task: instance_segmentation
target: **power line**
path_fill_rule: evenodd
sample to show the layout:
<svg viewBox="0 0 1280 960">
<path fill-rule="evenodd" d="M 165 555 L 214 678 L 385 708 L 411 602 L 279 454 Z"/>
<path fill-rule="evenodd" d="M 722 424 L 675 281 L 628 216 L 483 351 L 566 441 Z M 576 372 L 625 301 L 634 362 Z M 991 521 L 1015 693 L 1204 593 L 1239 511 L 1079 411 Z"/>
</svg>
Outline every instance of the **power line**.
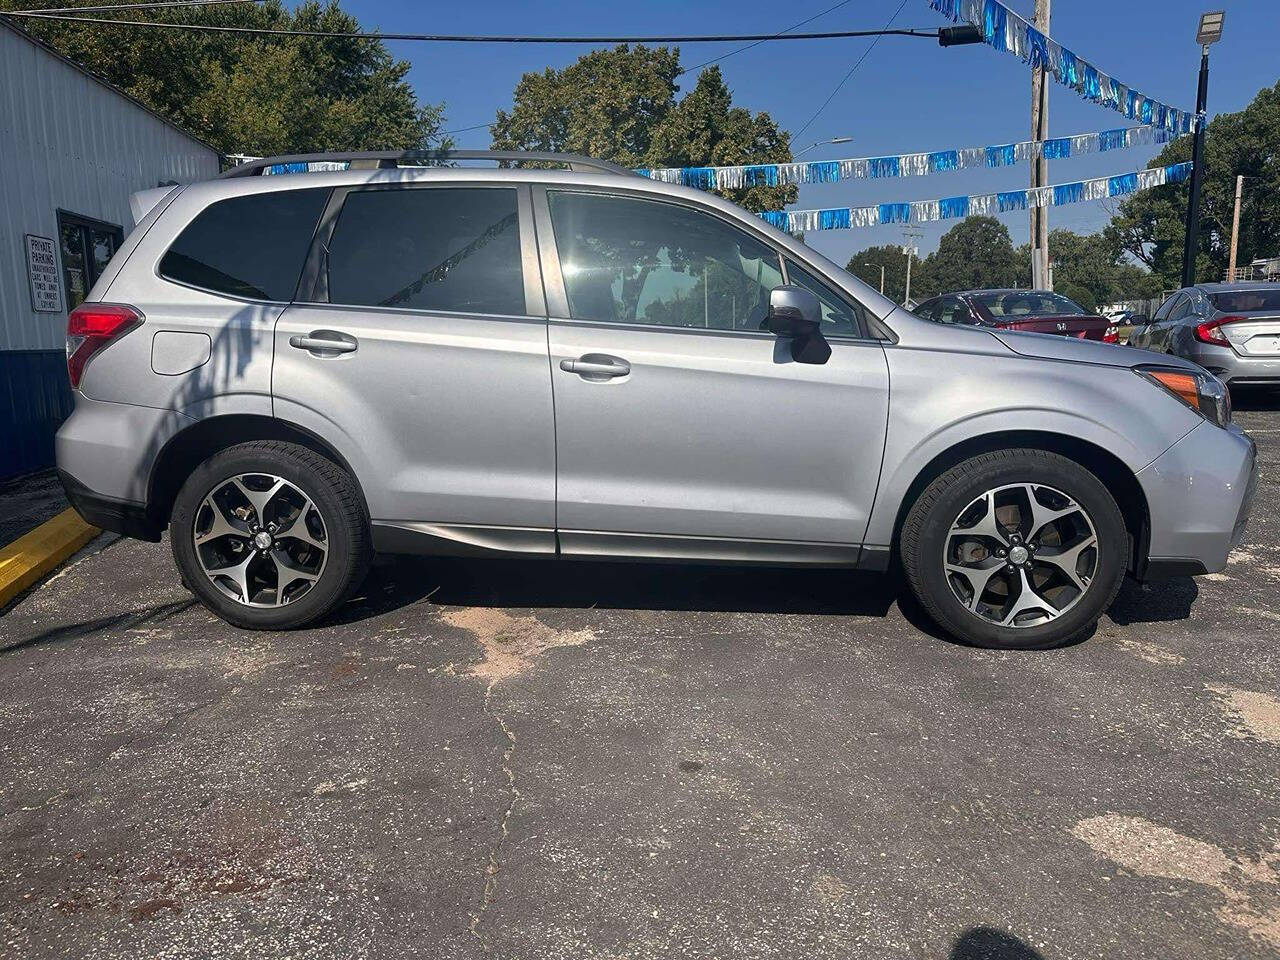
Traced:
<svg viewBox="0 0 1280 960">
<path fill-rule="evenodd" d="M 129 9 L 162 8 L 203 6 L 219 4 L 262 3 L 266 0 L 153 0 L 152 2 L 127 3 L 97 6 L 82 6 L 43 8 L 15 11 L 0 10 L 0 14 L 21 15 L 52 14 L 78 14 Z"/>
<path fill-rule="evenodd" d="M 766 41 L 759 40 L 720 56 L 680 71 L 676 76 L 682 76 L 687 73 L 691 72 L 721 61 L 737 54 L 753 48 Z M 850 0 L 840 0 L 842 1 L 808 18 L 790 26 L 779 32 L 775 37 L 785 34 L 825 15 L 852 1 Z"/>
<path fill-rule="evenodd" d="M 889 28 L 905 6 L 907 0 L 901 0 L 900 4 L 886 23 L 883 30 L 875 33 L 874 38 L 860 57 L 840 81 L 822 104 L 798 131 L 791 135 L 798 138 L 817 118 L 829 104 L 836 94 L 858 69 L 877 44 L 880 36 L 892 32 Z"/>
<path fill-rule="evenodd" d="M 676 36 L 586 36 L 454 35 L 355 32 L 245 27 L 226 25 L 175 23 L 159 21 L 138 21 L 2 10 L 0 17 L 8 17 L 147 28 L 300 37 L 467 43 L 526 44 L 599 44 L 700 43 L 836 39 L 891 35 L 936 39 L 940 33 L 934 28 L 840 31 L 798 34 L 692 35 Z"/>
</svg>

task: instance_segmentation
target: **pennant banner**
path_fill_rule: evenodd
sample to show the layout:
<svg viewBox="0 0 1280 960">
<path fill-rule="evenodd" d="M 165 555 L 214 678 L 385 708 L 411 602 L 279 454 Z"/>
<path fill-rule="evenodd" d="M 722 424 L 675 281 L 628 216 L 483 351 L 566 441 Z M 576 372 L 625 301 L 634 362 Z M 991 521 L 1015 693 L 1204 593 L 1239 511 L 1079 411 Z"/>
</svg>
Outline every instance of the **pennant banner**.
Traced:
<svg viewBox="0 0 1280 960">
<path fill-rule="evenodd" d="M 705 167 L 638 169 L 634 171 L 655 180 L 705 189 L 735 189 L 759 185 L 769 186 L 834 182 L 844 180 L 919 176 L 972 167 L 1000 167 L 1039 158 L 1058 159 L 1077 155 L 1167 142 L 1170 135 L 1164 127 L 1140 126 L 1049 139 L 898 155 L 823 161 Z"/>
<path fill-rule="evenodd" d="M 1122 113 L 1130 119 L 1161 128 L 1174 136 L 1191 132 L 1193 114 L 1167 105 L 1120 83 L 1041 32 L 1024 18 L 996 0 L 928 0 L 931 7 L 954 22 L 966 22 L 980 28 L 986 43 L 996 49 L 1013 54 L 1029 65 L 1043 66 L 1056 81 L 1074 90 L 1085 98 Z"/>
<path fill-rule="evenodd" d="M 918 223 L 965 217 L 969 215 L 988 215 L 1033 207 L 1058 206 L 1119 196 L 1165 184 L 1181 182 L 1189 176 L 1193 164 L 1188 162 L 1118 175 L 1029 189 L 970 196 L 966 195 L 932 200 L 882 204 L 863 207 L 763 212 L 759 216 L 774 226 L 792 233 L 801 233 L 816 230 L 845 229 L 886 224 Z"/>
</svg>

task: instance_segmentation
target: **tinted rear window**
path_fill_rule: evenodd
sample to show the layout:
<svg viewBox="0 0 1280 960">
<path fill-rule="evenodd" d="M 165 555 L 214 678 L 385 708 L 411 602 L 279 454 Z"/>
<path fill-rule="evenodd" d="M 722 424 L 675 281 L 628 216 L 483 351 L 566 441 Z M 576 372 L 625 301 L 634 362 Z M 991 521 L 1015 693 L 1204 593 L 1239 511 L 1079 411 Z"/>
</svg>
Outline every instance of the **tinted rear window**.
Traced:
<svg viewBox="0 0 1280 960">
<path fill-rule="evenodd" d="M 314 230 L 330 192 L 325 187 L 238 196 L 214 203 L 199 214 L 181 233 L 160 262 L 160 274 L 167 279 L 239 297 L 285 302 L 293 299 Z"/>
<path fill-rule="evenodd" d="M 974 298 L 987 308 L 992 315 L 1014 317 L 1022 315 L 1082 315 L 1086 313 L 1082 307 L 1067 298 L 1057 294 L 1037 291 L 1012 291 L 1014 292 L 978 294 Z"/>
<path fill-rule="evenodd" d="M 413 188 L 358 190 L 347 195 L 329 244 L 328 269 L 329 303 L 454 312 L 523 316 L 526 311 L 520 252 L 516 191 L 508 188 Z"/>
<path fill-rule="evenodd" d="M 1228 291 L 1209 294 L 1209 298 L 1218 310 L 1226 312 L 1246 312 L 1262 310 L 1280 310 L 1280 288 L 1272 289 Z"/>
</svg>

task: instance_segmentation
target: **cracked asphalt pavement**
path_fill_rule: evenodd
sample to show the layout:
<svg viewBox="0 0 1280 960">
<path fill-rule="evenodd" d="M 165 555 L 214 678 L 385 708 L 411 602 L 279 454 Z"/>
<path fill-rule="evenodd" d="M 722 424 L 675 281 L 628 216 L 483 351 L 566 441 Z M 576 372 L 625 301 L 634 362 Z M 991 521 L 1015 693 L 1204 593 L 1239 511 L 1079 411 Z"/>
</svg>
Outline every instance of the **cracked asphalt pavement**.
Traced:
<svg viewBox="0 0 1280 960">
<path fill-rule="evenodd" d="M 292 633 L 243 633 L 212 618 L 180 587 L 166 545 L 103 539 L 0 618 L 0 957 L 849 958 L 1277 957 L 1280 943 L 1280 397 L 1241 401 L 1238 420 L 1260 443 L 1262 477 L 1253 522 L 1225 574 L 1146 586 L 1129 583 L 1092 639 L 1056 652 L 1002 653 L 967 648 L 938 638 L 891 578 L 793 570 L 396 559 L 378 565 L 359 596 L 325 625 Z"/>
</svg>

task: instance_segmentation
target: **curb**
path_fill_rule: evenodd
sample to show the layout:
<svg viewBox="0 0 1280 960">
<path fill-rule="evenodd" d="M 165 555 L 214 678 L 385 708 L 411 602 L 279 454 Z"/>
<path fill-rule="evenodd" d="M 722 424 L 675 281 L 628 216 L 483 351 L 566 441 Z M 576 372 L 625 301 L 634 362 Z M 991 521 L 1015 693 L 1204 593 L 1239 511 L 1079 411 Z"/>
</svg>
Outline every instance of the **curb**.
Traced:
<svg viewBox="0 0 1280 960">
<path fill-rule="evenodd" d="M 73 508 L 69 508 L 0 550 L 0 610 L 14 598 L 37 583 L 101 531 L 86 523 Z"/>
</svg>

